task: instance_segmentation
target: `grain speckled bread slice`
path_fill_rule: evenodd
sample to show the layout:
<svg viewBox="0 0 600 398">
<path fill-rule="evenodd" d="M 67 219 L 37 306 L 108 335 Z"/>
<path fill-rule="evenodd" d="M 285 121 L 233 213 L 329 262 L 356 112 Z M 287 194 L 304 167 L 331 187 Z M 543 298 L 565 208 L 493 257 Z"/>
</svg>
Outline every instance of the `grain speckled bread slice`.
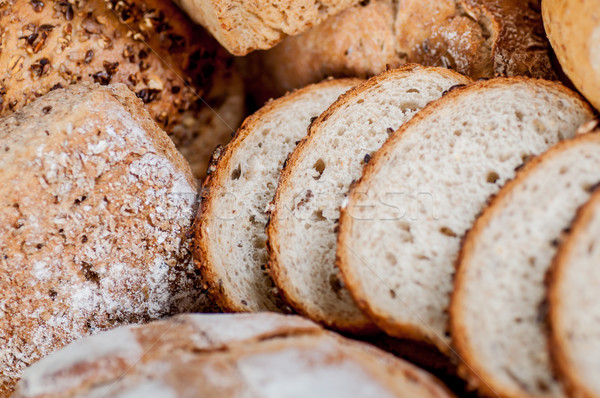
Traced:
<svg viewBox="0 0 600 398">
<path fill-rule="evenodd" d="M 470 79 L 446 69 L 409 65 L 398 69 L 388 71 L 367 81 L 342 96 L 312 124 L 307 138 L 300 143 L 289 159 L 280 180 L 268 229 L 269 267 L 274 280 L 286 300 L 299 312 L 330 327 L 354 333 L 365 333 L 374 329 L 354 303 L 338 277 L 338 272 L 334 265 L 337 222 L 342 199 L 353 180 L 360 177 L 363 167 L 375 151 L 386 141 L 390 134 L 429 102 L 440 97 L 444 91 L 455 85 L 469 83 Z"/>
<path fill-rule="evenodd" d="M 103 86 L 92 84 L 54 90 L 9 116 L 0 119 L 0 397 L 7 397 L 24 367 L 78 338 L 127 323 L 141 323 L 182 312 L 206 310 L 202 285 L 192 260 L 189 234 L 195 213 L 197 187 L 188 165 L 168 137 L 156 124 L 145 110 L 142 102 L 125 85 Z"/>
<path fill-rule="evenodd" d="M 205 183 L 202 192 L 202 200 L 195 226 L 195 258 L 204 280 L 209 286 L 213 297 L 225 311 L 243 312 L 280 309 L 281 305 L 274 291 L 273 283 L 265 270 L 267 259 L 265 226 L 268 220 L 267 205 L 273 198 L 283 163 L 298 141 L 305 137 L 310 123 L 342 94 L 363 81 L 359 79 L 328 80 L 307 87 L 270 102 L 246 120 L 233 139 L 223 151 Z"/>
<path fill-rule="evenodd" d="M 436 379 L 424 371 L 369 345 L 346 339 L 325 330 L 304 318 L 267 313 L 241 314 L 184 315 L 142 326 L 123 327 L 80 340 L 44 359 L 27 369 L 14 398 L 64 398 L 114 396 L 124 397 L 173 398 L 221 397 L 226 398 L 295 398 L 299 397 L 338 398 L 354 397 L 367 398 L 452 398 L 452 394 Z"/>
<path fill-rule="evenodd" d="M 466 236 L 459 258 L 450 310 L 450 328 L 453 345 L 462 360 L 459 370 L 475 389 L 490 397 L 560 397 L 564 395 L 552 372 L 548 350 L 546 322 L 546 291 L 545 278 L 564 231 L 568 229 L 578 208 L 588 200 L 600 181 L 600 134 L 587 134 L 561 142 L 519 170 L 515 179 L 507 183 L 480 216 Z"/>
<path fill-rule="evenodd" d="M 448 67 L 473 78 L 523 75 L 540 78 L 555 78 L 549 55 L 550 46 L 546 38 L 539 8 L 539 0 L 371 0 L 352 7 L 298 36 L 285 38 L 277 47 L 265 52 L 250 54 L 247 71 L 263 85 L 252 91 L 271 89 L 267 95 L 273 95 L 320 80 L 326 76 L 355 76 L 368 77 L 384 71 L 387 65 L 395 67 L 408 62 L 426 65 Z"/>
<path fill-rule="evenodd" d="M 453 91 L 424 109 L 392 136 L 366 167 L 361 180 L 354 186 L 342 211 L 337 258 L 346 285 L 359 305 L 384 331 L 393 336 L 429 341 L 448 353 L 447 309 L 454 270 L 454 262 L 459 251 L 461 238 L 484 207 L 489 196 L 495 194 L 506 181 L 514 176 L 516 168 L 529 156 L 541 153 L 560 140 L 574 135 L 578 126 L 592 117 L 591 109 L 581 98 L 561 85 L 547 81 L 524 78 L 498 78 L 481 82 Z"/>
<path fill-rule="evenodd" d="M 238 56 L 242 56 L 256 49 L 268 49 L 272 47 L 285 37 L 289 35 L 296 35 L 351 6 L 359 2 L 359 0 L 289 0 L 285 1 L 271 0 L 254 1 L 234 0 L 174 0 L 187 12 L 190 17 L 210 31 L 219 42 L 231 53 Z"/>
<path fill-rule="evenodd" d="M 598 287 L 600 283 L 600 254 L 598 240 L 600 233 L 600 192 L 596 191 L 589 202 L 580 209 L 569 234 L 560 247 L 549 276 L 548 297 L 549 306 L 550 348 L 554 367 L 569 396 L 580 398 L 600 398 L 600 384 L 598 378 L 600 367 L 600 308 L 597 304 L 600 300 Z"/>
<path fill-rule="evenodd" d="M 577 1 L 573 0 L 542 0 L 542 11 L 544 23 L 549 40 L 564 71 L 582 94 L 594 105 L 596 109 L 600 109 L 600 50 L 599 46 L 600 40 L 600 0 Z"/>
</svg>

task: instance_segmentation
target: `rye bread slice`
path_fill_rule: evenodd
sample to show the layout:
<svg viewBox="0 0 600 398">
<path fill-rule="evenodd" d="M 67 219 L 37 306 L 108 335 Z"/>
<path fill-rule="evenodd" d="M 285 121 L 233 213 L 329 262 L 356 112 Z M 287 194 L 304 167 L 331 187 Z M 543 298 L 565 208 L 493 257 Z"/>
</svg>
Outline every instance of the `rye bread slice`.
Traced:
<svg viewBox="0 0 600 398">
<path fill-rule="evenodd" d="M 598 378 L 600 367 L 600 313 L 599 300 L 600 270 L 598 266 L 600 259 L 598 240 L 600 229 L 600 192 L 595 191 L 590 201 L 580 209 L 569 234 L 561 245 L 548 278 L 549 282 L 548 291 L 551 359 L 558 377 L 570 397 L 595 398 L 600 397 L 600 384 Z"/>
<path fill-rule="evenodd" d="M 123 327 L 80 340 L 49 356 L 27 369 L 14 398 L 136 397 L 152 397 L 195 398 L 199 397 L 246 398 L 265 397 L 291 398 L 304 397 L 327 398 L 372 398 L 453 398 L 452 394 L 438 380 L 419 368 L 371 346 L 338 336 L 303 318 L 269 313 L 254 314 L 187 314 L 142 326 Z"/>
<path fill-rule="evenodd" d="M 484 207 L 489 196 L 495 194 L 506 181 L 514 176 L 516 167 L 530 156 L 541 153 L 562 139 L 572 137 L 577 127 L 592 117 L 591 108 L 578 96 L 558 83 L 526 78 L 497 78 L 455 90 L 431 104 L 393 135 L 367 166 L 361 179 L 354 187 L 342 211 L 338 250 L 338 263 L 347 287 L 359 305 L 384 331 L 393 336 L 428 341 L 448 353 L 447 312 L 455 262 L 460 246 L 461 238 Z"/>
<path fill-rule="evenodd" d="M 410 65 L 394 70 L 390 70 L 369 80 L 342 96 L 312 124 L 308 136 L 294 151 L 282 173 L 273 207 L 273 211 L 268 229 L 270 257 L 269 266 L 275 282 L 288 302 L 301 314 L 335 329 L 356 333 L 367 333 L 374 329 L 372 325 L 356 306 L 341 282 L 335 266 L 336 235 L 340 204 L 352 181 L 360 177 L 363 167 L 378 148 L 388 139 L 389 135 L 431 101 L 440 97 L 444 91 L 455 85 L 469 83 L 470 79 L 446 69 Z"/>
<path fill-rule="evenodd" d="M 305 135 L 312 120 L 318 116 L 344 92 L 363 81 L 359 79 L 328 80 L 308 86 L 269 103 L 246 120 L 233 139 L 223 152 L 204 185 L 202 203 L 195 225 L 195 258 L 215 300 L 226 311 L 240 312 L 277 310 L 282 306 L 273 291 L 274 285 L 264 269 L 267 259 L 265 226 L 268 219 L 266 207 L 273 198 L 283 163 L 288 155 Z"/>
<path fill-rule="evenodd" d="M 578 207 L 585 203 L 600 180 L 600 134 L 587 134 L 558 143 L 547 152 L 530 162 L 518 172 L 516 178 L 505 185 L 479 218 L 466 236 L 459 258 L 450 310 L 450 325 L 452 340 L 457 353 L 466 362 L 460 365 L 460 372 L 472 385 L 486 396 L 519 397 L 563 397 L 563 392 L 552 371 L 547 343 L 545 277 L 558 247 L 562 234 L 569 228 Z"/>
</svg>

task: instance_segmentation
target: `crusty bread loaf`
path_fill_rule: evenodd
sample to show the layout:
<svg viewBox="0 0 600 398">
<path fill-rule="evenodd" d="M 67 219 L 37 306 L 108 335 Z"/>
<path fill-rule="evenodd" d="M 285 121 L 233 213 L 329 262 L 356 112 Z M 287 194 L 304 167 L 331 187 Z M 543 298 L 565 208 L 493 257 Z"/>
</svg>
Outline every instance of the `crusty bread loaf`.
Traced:
<svg viewBox="0 0 600 398">
<path fill-rule="evenodd" d="M 600 192 L 596 191 L 591 199 L 578 213 L 571 230 L 560 247 L 549 276 L 548 294 L 550 335 L 550 348 L 555 369 L 566 390 L 569 397 L 594 398 L 600 397 L 600 384 L 598 378 L 600 367 L 600 313 L 598 288 L 600 277 L 598 265 L 600 258 L 597 241 L 600 231 Z"/>
<path fill-rule="evenodd" d="M 265 226 L 268 220 L 267 206 L 274 196 L 283 163 L 298 141 L 304 138 L 312 120 L 318 116 L 344 92 L 360 83 L 361 79 L 342 79 L 325 81 L 302 89 L 271 102 L 246 120 L 234 138 L 222 152 L 217 163 L 204 184 L 201 205 L 195 225 L 195 258 L 203 277 L 203 281 L 207 283 L 214 298 L 225 311 L 252 312 L 264 310 L 277 310 L 282 307 L 272 281 L 265 271 L 267 259 Z"/>
<path fill-rule="evenodd" d="M 562 68 L 577 88 L 592 104 L 596 109 L 600 109 L 600 50 L 598 46 L 600 39 L 600 0 L 575 1 L 571 0 L 542 0 L 542 7 L 544 24 L 550 41 Z"/>
<path fill-rule="evenodd" d="M 568 229 L 578 207 L 585 203 L 600 180 L 600 134 L 587 134 L 558 144 L 520 170 L 515 179 L 505 185 L 467 234 L 460 254 L 450 310 L 450 329 L 453 342 L 458 354 L 465 362 L 460 364 L 461 372 L 473 387 L 490 397 L 563 397 L 563 393 L 552 372 L 548 351 L 545 312 L 546 287 L 544 280 L 560 241 L 562 233 Z"/>
<path fill-rule="evenodd" d="M 353 180 L 360 177 L 363 167 L 376 150 L 386 141 L 390 134 L 429 102 L 440 97 L 444 91 L 455 85 L 469 83 L 470 79 L 446 69 L 409 65 L 395 70 L 391 70 L 373 78 L 343 95 L 311 125 L 308 137 L 300 143 L 289 159 L 280 180 L 268 229 L 269 268 L 276 284 L 287 301 L 299 312 L 330 327 L 356 333 L 370 332 L 374 328 L 356 306 L 341 282 L 335 267 L 336 234 L 340 203 Z"/>
<path fill-rule="evenodd" d="M 222 45 L 234 55 L 243 56 L 256 49 L 268 49 L 272 47 L 287 35 L 296 35 L 323 21 L 330 16 L 334 15 L 358 2 L 360 0 L 290 0 L 282 2 L 275 0 L 252 1 L 230 0 L 175 0 L 194 20 L 207 28 Z"/>
<path fill-rule="evenodd" d="M 371 0 L 352 7 L 299 36 L 286 38 L 272 50 L 252 54 L 247 63 L 252 79 L 259 81 L 261 85 L 253 90 L 270 96 L 320 80 L 326 76 L 355 76 L 368 77 L 384 71 L 387 65 L 395 67 L 408 62 L 447 67 L 474 78 L 521 75 L 543 78 L 554 78 L 548 51 L 550 46 L 545 36 L 538 0 Z"/>
<path fill-rule="evenodd" d="M 579 96 L 557 83 L 525 78 L 497 78 L 452 91 L 439 100 L 432 103 L 394 134 L 368 164 L 361 179 L 353 188 L 341 214 L 337 258 L 346 285 L 361 308 L 384 330 L 392 336 L 428 341 L 448 353 L 447 310 L 455 262 L 460 246 L 461 238 L 483 208 L 488 197 L 498 191 L 503 183 L 514 176 L 514 169 L 530 156 L 541 153 L 560 140 L 574 135 L 578 126 L 592 117 L 591 109 Z"/>
<path fill-rule="evenodd" d="M 243 102 L 227 102 L 226 97 L 232 95 L 243 98 L 241 81 L 232 70 L 230 57 L 206 31 L 196 26 L 170 1 L 159 0 L 135 1 L 131 0 L 29 1 L 8 0 L 0 3 L 0 24 L 2 37 L 0 44 L 0 116 L 7 115 L 53 89 L 79 82 L 124 83 L 145 102 L 145 107 L 162 128 L 167 131 L 178 147 L 204 148 L 215 140 L 224 144 L 243 116 Z M 205 150 L 185 152 L 192 163 L 197 177 L 204 174 L 208 157 Z M 216 123 L 209 120 L 215 111 L 224 114 L 225 124 L 220 120 Z"/>
<path fill-rule="evenodd" d="M 222 314 L 184 315 L 142 326 L 123 327 L 83 339 L 46 358 L 27 369 L 15 395 L 16 398 L 63 398 L 111 396 L 129 396 L 185 398 L 210 397 L 273 397 L 284 398 L 301 397 L 344 398 L 349 397 L 448 398 L 453 397 L 438 380 L 414 366 L 370 346 L 342 338 L 300 317 L 261 313 L 230 315 Z"/>
<path fill-rule="evenodd" d="M 140 100 L 124 86 L 73 85 L 66 89 L 57 89 L 9 116 L 0 119 L 0 290 L 0 397 L 6 397 L 25 366 L 79 337 L 122 324 L 142 322 L 181 312 L 204 309 L 200 281 L 192 261 L 188 236 L 194 215 L 197 187 L 188 165 L 168 137 L 149 116 Z"/>
</svg>

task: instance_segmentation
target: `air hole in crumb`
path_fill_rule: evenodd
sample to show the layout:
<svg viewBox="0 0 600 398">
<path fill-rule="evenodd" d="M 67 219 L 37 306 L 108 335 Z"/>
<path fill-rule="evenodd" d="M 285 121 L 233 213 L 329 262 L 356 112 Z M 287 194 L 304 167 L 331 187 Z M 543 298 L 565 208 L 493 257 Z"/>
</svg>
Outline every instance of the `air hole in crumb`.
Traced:
<svg viewBox="0 0 600 398">
<path fill-rule="evenodd" d="M 522 112 L 519 111 L 515 111 L 515 115 L 518 121 L 523 121 L 524 116 Z"/>
<path fill-rule="evenodd" d="M 397 260 L 396 256 L 391 253 L 387 253 L 386 256 L 387 261 L 392 265 L 397 265 Z"/>
<path fill-rule="evenodd" d="M 488 173 L 486 180 L 489 183 L 496 183 L 499 179 L 500 178 L 498 173 L 494 171 L 492 171 Z"/>
<path fill-rule="evenodd" d="M 337 296 L 339 294 L 343 288 L 343 283 L 339 277 L 335 274 L 331 274 L 329 279 L 329 283 L 331 288 Z"/>
<path fill-rule="evenodd" d="M 240 178 L 241 174 L 241 165 L 238 165 L 236 169 L 232 171 L 231 178 L 233 180 L 237 180 Z"/>
<path fill-rule="evenodd" d="M 407 90 L 407 93 L 419 93 L 421 92 L 417 89 L 412 88 L 412 89 Z"/>
<path fill-rule="evenodd" d="M 325 169 L 325 164 L 323 160 L 322 159 L 318 159 L 315 163 L 313 167 L 318 174 L 318 176 L 312 177 L 316 180 L 319 180 L 321 177 Z"/>
<path fill-rule="evenodd" d="M 38 250 L 41 250 L 44 246 L 44 244 L 40 243 L 39 242 L 36 246 L 37 251 Z"/>
<path fill-rule="evenodd" d="M 394 133 L 394 129 L 392 127 L 388 127 L 386 131 L 387 131 L 388 134 L 392 134 Z"/>
<path fill-rule="evenodd" d="M 323 210 L 318 210 L 313 213 L 314 219 L 318 220 L 319 221 L 325 221 L 326 219 L 323 214 Z"/>
<path fill-rule="evenodd" d="M 48 292 L 49 295 L 52 300 L 53 300 L 57 297 L 57 293 L 54 289 L 50 289 Z"/>
<path fill-rule="evenodd" d="M 394 290 L 390 289 L 389 292 L 391 298 L 394 299 L 396 298 L 396 294 Z"/>
<path fill-rule="evenodd" d="M 241 304 L 245 306 L 249 305 L 248 304 L 246 300 L 241 300 Z"/>
<path fill-rule="evenodd" d="M 462 134 L 463 133 L 459 130 L 455 130 L 453 134 L 458 137 L 460 137 Z"/>
<path fill-rule="evenodd" d="M 457 237 L 457 234 L 451 229 L 445 226 L 444 226 L 440 228 L 440 232 L 444 235 L 451 237 Z"/>
</svg>

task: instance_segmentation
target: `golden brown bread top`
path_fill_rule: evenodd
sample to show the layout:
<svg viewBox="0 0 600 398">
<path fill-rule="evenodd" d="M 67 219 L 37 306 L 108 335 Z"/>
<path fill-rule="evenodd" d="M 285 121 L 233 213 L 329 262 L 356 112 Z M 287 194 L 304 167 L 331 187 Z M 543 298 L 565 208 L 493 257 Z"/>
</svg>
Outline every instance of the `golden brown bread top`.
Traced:
<svg viewBox="0 0 600 398">
<path fill-rule="evenodd" d="M 25 366 L 77 338 L 122 324 L 142 322 L 185 311 L 203 310 L 203 293 L 192 260 L 187 235 L 193 220 L 196 195 L 196 185 L 188 165 L 168 137 L 149 116 L 140 100 L 124 86 L 73 85 L 66 89 L 57 89 L 0 121 L 0 290 L 2 294 L 0 311 L 0 397 L 5 397 Z"/>
<path fill-rule="evenodd" d="M 206 107 L 200 96 L 223 102 L 224 98 L 214 98 L 212 86 L 221 86 L 229 84 L 230 57 L 202 28 L 196 26 L 171 1 L 157 0 L 140 1 L 134 0 L 42 0 L 28 1 L 8 0 L 0 3 L 0 116 L 9 114 L 49 91 L 56 88 L 79 82 L 124 83 L 141 98 L 152 117 L 167 131 L 178 146 L 189 145 L 201 133 L 198 119 L 207 119 L 199 113 Z"/>
</svg>

